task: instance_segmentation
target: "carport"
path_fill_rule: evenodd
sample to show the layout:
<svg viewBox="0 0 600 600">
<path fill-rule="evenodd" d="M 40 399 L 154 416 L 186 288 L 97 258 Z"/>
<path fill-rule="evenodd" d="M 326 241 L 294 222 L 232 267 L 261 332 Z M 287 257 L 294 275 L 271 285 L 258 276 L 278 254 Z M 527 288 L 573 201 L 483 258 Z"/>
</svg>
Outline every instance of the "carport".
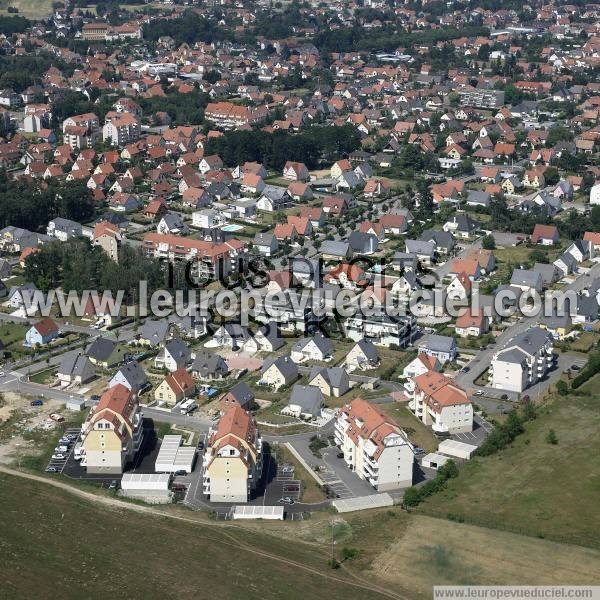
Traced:
<svg viewBox="0 0 600 600">
<path fill-rule="evenodd" d="M 393 498 L 386 493 L 372 495 L 345 499 L 336 499 L 332 501 L 332 505 L 341 513 L 378 508 L 394 505 Z"/>
<path fill-rule="evenodd" d="M 451 439 L 448 439 L 441 442 L 438 447 L 438 452 L 451 457 L 460 458 L 469 461 L 473 453 L 477 448 L 477 446 Z"/>
</svg>

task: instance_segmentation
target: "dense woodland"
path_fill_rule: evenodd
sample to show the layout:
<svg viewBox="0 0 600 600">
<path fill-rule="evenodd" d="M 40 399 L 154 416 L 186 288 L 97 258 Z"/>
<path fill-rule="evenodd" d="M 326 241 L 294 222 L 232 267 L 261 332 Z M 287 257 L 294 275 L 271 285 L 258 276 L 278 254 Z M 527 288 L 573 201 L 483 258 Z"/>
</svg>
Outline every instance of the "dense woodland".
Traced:
<svg viewBox="0 0 600 600">
<path fill-rule="evenodd" d="M 206 154 L 218 154 L 227 166 L 234 166 L 247 161 L 255 161 L 260 162 L 270 169 L 281 170 L 288 160 L 304 162 L 309 169 L 317 168 L 322 158 L 340 157 L 360 147 L 360 135 L 351 124 L 340 127 L 333 126 L 313 127 L 301 133 L 291 135 L 281 131 L 270 133 L 262 131 L 231 131 L 220 137 L 210 139 L 206 148 Z"/>
<path fill-rule="evenodd" d="M 147 281 L 150 295 L 156 289 L 165 287 L 165 275 L 160 262 L 146 256 L 141 249 L 125 245 L 120 250 L 118 263 L 110 259 L 100 247 L 91 245 L 87 239 L 75 239 L 65 243 L 58 242 L 44 245 L 39 251 L 26 258 L 25 277 L 44 292 L 61 287 L 66 293 L 72 290 L 80 293 L 85 290 L 111 290 L 114 294 L 119 290 L 125 290 L 125 300 L 131 302 L 136 301 L 136 291 L 140 281 Z"/>
<path fill-rule="evenodd" d="M 61 217 L 80 222 L 86 222 L 93 218 L 95 211 L 93 200 L 85 182 L 69 182 L 52 179 L 50 183 L 36 181 L 32 182 L 17 180 L 7 181 L 5 171 L 0 171 L 0 228 L 10 225 L 36 231 L 43 230 L 49 221 L 57 217 Z"/>
</svg>

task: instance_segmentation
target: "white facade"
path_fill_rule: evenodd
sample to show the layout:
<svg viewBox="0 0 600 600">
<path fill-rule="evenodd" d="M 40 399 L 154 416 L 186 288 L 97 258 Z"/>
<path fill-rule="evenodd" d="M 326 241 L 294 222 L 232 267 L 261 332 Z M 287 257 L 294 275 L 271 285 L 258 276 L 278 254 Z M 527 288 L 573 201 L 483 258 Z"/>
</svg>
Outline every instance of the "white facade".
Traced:
<svg viewBox="0 0 600 600">
<path fill-rule="evenodd" d="M 600 204 L 600 182 L 598 183 L 597 183 L 591 188 L 590 193 L 590 204 L 595 205 L 596 205 Z"/>
<path fill-rule="evenodd" d="M 354 435 L 353 432 L 362 427 L 363 422 L 351 411 L 341 410 L 335 424 L 335 441 L 344 454 L 344 459 L 348 467 L 352 470 L 362 479 L 367 480 L 378 492 L 411 486 L 413 481 L 413 466 L 414 460 L 413 447 L 400 429 L 392 425 L 393 430 L 388 433 L 377 443 L 370 437 L 364 435 Z M 389 423 L 382 420 L 381 425 L 388 428 Z"/>
</svg>

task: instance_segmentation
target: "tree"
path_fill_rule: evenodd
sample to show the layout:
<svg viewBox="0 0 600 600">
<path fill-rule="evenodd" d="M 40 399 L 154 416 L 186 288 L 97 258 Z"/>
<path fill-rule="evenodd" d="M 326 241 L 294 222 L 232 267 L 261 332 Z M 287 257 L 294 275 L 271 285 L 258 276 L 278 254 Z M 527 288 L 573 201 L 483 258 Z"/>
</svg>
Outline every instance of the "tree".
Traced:
<svg viewBox="0 0 600 600">
<path fill-rule="evenodd" d="M 486 234 L 482 240 L 482 245 L 483 249 L 490 250 L 494 250 L 496 246 L 495 245 L 495 240 L 493 235 L 491 234 Z"/>
<path fill-rule="evenodd" d="M 544 179 L 546 184 L 550 186 L 555 185 L 560 181 L 560 175 L 558 169 L 555 167 L 549 167 L 544 173 Z"/>
<path fill-rule="evenodd" d="M 568 384 L 564 381 L 563 380 L 559 380 L 556 385 L 557 392 L 561 395 L 564 396 L 568 394 L 569 390 Z"/>
<path fill-rule="evenodd" d="M 554 429 L 550 429 L 547 434 L 546 437 L 546 442 L 552 445 L 557 445 L 558 443 L 558 438 Z"/>
</svg>

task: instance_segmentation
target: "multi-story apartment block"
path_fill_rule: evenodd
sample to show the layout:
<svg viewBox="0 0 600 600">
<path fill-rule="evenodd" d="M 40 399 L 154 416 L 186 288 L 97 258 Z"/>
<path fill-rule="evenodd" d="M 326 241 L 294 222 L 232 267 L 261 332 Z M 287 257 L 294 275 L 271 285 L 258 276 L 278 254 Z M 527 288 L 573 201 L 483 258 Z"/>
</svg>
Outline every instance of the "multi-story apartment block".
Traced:
<svg viewBox="0 0 600 600">
<path fill-rule="evenodd" d="M 433 431 L 437 433 L 447 433 L 451 434 L 471 432 L 473 428 L 473 409 L 472 404 L 466 392 L 457 385 L 453 380 L 438 372 L 431 370 L 413 378 L 414 385 L 413 398 L 408 407 L 414 412 L 415 416 L 427 426 L 431 426 Z"/>
<path fill-rule="evenodd" d="M 539 327 L 533 327 L 511 339 L 504 348 L 495 354 L 492 359 L 489 371 L 489 378 L 492 387 L 515 392 L 521 392 L 544 377 L 549 370 L 554 366 L 553 341 L 552 335 L 547 331 Z"/>
<path fill-rule="evenodd" d="M 239 405 L 233 405 L 221 417 L 216 427 L 209 430 L 207 446 L 203 461 L 203 492 L 214 502 L 248 502 L 260 479 L 262 471 L 262 441 L 254 418 Z"/>
<path fill-rule="evenodd" d="M 335 424 L 334 435 L 336 445 L 343 451 L 346 464 L 362 479 L 368 481 L 378 492 L 411 486 L 413 481 L 414 450 L 405 433 L 376 406 L 361 398 L 357 398 L 339 410 Z"/>
<path fill-rule="evenodd" d="M 127 463 L 132 461 L 140 448 L 143 440 L 143 418 L 136 395 L 124 386 L 119 384 L 106 391 L 101 397 L 100 401 L 91 411 L 82 427 L 82 441 L 85 454 L 82 463 L 87 469 L 87 473 L 119 474 L 123 472 Z"/>
<path fill-rule="evenodd" d="M 383 313 L 370 315 L 362 314 L 357 314 L 347 318 L 344 323 L 344 327 L 347 337 L 355 341 L 366 339 L 376 345 L 387 346 L 395 345 L 399 347 L 405 347 L 413 341 L 418 330 L 415 317 L 411 315 L 401 316 L 393 316 Z"/>
<path fill-rule="evenodd" d="M 205 117 L 216 125 L 225 129 L 229 129 L 258 123 L 264 120 L 268 115 L 268 111 L 267 107 L 261 107 L 251 108 L 227 102 L 220 102 L 216 103 L 209 103 L 206 108 L 205 113 Z"/>
<path fill-rule="evenodd" d="M 141 131 L 141 125 L 139 120 L 133 113 L 112 111 L 106 114 L 105 123 L 102 131 L 103 141 L 108 142 L 114 146 L 123 146 L 139 139 Z"/>
<path fill-rule="evenodd" d="M 216 243 L 169 234 L 147 233 L 143 241 L 143 247 L 147 254 L 156 258 L 166 259 L 170 261 L 179 260 L 194 260 L 198 275 L 202 277 L 217 278 L 221 276 L 226 276 L 239 271 L 239 265 L 245 246 L 243 242 L 233 238 L 222 243 Z"/>
<path fill-rule="evenodd" d="M 63 138 L 64 143 L 68 145 L 73 149 L 82 149 L 92 147 L 96 142 L 100 134 L 99 117 L 93 113 L 86 113 L 84 114 L 71 116 L 64 120 L 62 124 Z"/>
<path fill-rule="evenodd" d="M 464 90 L 460 90 L 458 93 L 460 97 L 460 103 L 464 106 L 470 106 L 480 108 L 501 108 L 504 104 L 504 92 L 499 90 L 489 89 L 469 88 Z"/>
</svg>

